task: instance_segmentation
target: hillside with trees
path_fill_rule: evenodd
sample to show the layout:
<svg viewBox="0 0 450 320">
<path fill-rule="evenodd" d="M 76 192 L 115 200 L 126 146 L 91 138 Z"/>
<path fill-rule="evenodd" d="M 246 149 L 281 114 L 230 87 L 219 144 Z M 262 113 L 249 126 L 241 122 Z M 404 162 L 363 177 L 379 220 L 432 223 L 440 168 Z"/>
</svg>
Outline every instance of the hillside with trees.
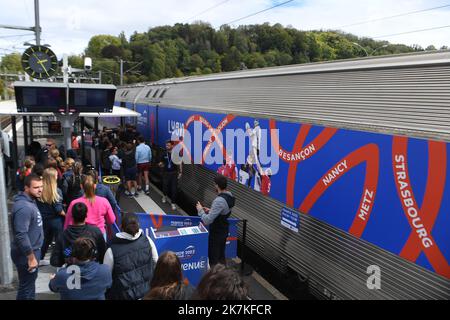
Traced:
<svg viewBox="0 0 450 320">
<path fill-rule="evenodd" d="M 93 58 L 93 71 L 102 71 L 103 83 L 120 84 L 120 60 L 124 60 L 124 84 L 158 80 L 164 78 L 169 78 L 257 68 L 361 57 L 368 55 L 380 55 L 404 53 L 424 50 L 418 45 L 410 46 L 399 44 L 391 44 L 386 41 L 378 41 L 368 38 L 360 38 L 354 35 L 337 31 L 302 31 L 279 24 L 271 25 L 267 23 L 259 25 L 248 25 L 235 28 L 225 25 L 216 30 L 210 24 L 199 22 L 192 24 L 176 24 L 172 26 L 159 26 L 142 33 L 135 32 L 128 39 L 123 32 L 119 36 L 105 35 L 96 35 L 91 38 L 84 53 L 77 56 L 69 56 L 69 63 L 76 68 L 82 68 L 84 55 Z M 8 65 L 13 65 L 12 60 L 17 61 L 16 57 L 7 60 Z M 428 46 L 425 50 L 436 50 L 433 46 Z M 4 64 L 5 57 L 0 66 Z"/>
</svg>

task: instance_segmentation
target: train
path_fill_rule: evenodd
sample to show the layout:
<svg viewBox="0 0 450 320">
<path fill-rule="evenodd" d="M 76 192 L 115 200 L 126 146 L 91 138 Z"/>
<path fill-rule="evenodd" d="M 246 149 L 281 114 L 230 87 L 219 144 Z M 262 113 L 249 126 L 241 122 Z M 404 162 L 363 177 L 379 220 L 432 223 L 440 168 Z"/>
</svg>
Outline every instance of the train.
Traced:
<svg viewBox="0 0 450 320">
<path fill-rule="evenodd" d="M 310 292 L 319 299 L 450 299 L 450 249 L 450 51 L 438 51 L 284 66 L 169 79 L 119 87 L 116 93 L 115 105 L 138 111 L 142 117 L 122 121 L 135 123 L 148 142 L 163 149 L 166 141 L 178 138 L 191 161 L 185 164 L 179 186 L 185 196 L 209 204 L 214 198 L 213 178 L 228 165 L 229 188 L 237 200 L 231 216 L 248 221 L 246 245 L 264 261 L 282 273 L 293 273 L 306 281 Z M 246 139 L 239 145 L 239 132 Z"/>
</svg>

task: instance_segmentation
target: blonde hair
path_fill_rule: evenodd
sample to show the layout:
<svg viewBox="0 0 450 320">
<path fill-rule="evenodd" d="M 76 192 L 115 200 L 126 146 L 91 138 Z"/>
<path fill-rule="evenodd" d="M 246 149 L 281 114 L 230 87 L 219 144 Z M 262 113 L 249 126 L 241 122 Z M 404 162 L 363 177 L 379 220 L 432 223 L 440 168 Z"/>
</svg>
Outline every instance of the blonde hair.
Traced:
<svg viewBox="0 0 450 320">
<path fill-rule="evenodd" d="M 48 168 L 44 170 L 42 179 L 43 181 L 43 189 L 42 194 L 40 200 L 45 203 L 50 205 L 55 203 L 60 200 L 59 195 L 57 191 L 57 170 L 53 168 Z"/>
<path fill-rule="evenodd" d="M 82 181 L 82 185 L 84 192 L 84 194 L 85 198 L 89 200 L 91 204 L 94 204 L 95 200 L 95 182 L 92 176 L 88 175 L 84 175 Z"/>
<path fill-rule="evenodd" d="M 65 162 L 66 169 L 68 170 L 72 169 L 74 164 L 75 164 L 75 160 L 71 158 L 67 158 Z"/>
<path fill-rule="evenodd" d="M 58 149 L 53 149 L 49 151 L 50 156 L 56 160 L 56 159 L 60 157 L 60 153 Z"/>
</svg>

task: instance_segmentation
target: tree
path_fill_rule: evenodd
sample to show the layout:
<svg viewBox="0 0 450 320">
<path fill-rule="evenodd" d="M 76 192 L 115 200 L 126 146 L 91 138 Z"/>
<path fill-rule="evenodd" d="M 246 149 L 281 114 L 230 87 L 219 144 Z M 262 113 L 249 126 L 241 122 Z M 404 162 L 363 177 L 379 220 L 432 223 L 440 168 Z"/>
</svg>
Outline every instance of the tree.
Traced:
<svg viewBox="0 0 450 320">
<path fill-rule="evenodd" d="M 159 44 L 157 43 L 151 45 L 144 49 L 144 53 L 143 58 L 144 62 L 143 64 L 144 72 L 148 77 L 151 81 L 155 81 L 165 77 L 165 54 L 163 50 Z"/>
<path fill-rule="evenodd" d="M 21 60 L 21 54 L 19 53 L 13 53 L 11 54 L 5 55 L 2 59 L 0 65 L 0 69 L 2 70 L 6 70 L 10 72 L 23 72 L 23 70 Z"/>
<path fill-rule="evenodd" d="M 434 45 L 431 45 L 427 46 L 425 50 L 428 51 L 432 51 L 437 50 L 435 46 Z"/>
<path fill-rule="evenodd" d="M 93 59 L 93 72 L 96 72 L 101 71 L 102 73 L 102 83 L 119 85 L 120 81 L 120 74 L 119 65 L 116 60 L 106 59 Z"/>
<path fill-rule="evenodd" d="M 97 57 L 101 57 L 101 53 L 103 48 L 107 46 L 112 45 L 119 47 L 121 46 L 121 40 L 119 37 L 108 35 L 96 35 L 91 38 L 88 44 L 88 46 L 86 50 L 86 55 L 93 58 Z"/>
<path fill-rule="evenodd" d="M 239 70 L 241 61 L 241 54 L 238 49 L 234 46 L 230 48 L 229 52 L 225 54 L 221 60 L 221 64 L 223 72 L 224 71 L 232 71 Z"/>
<path fill-rule="evenodd" d="M 0 97 L 1 99 L 4 95 L 5 89 L 5 85 L 3 80 L 1 78 L 0 80 Z"/>
<path fill-rule="evenodd" d="M 258 68 L 262 68 L 267 66 L 267 64 L 265 60 L 263 55 L 259 52 L 253 52 L 255 53 L 250 53 L 245 55 L 244 59 L 243 59 L 245 64 L 249 69 Z"/>
<path fill-rule="evenodd" d="M 80 69 L 84 68 L 84 61 L 83 57 L 82 57 L 78 55 L 72 55 L 68 57 L 68 62 L 70 66 L 74 68 L 78 68 Z"/>
<path fill-rule="evenodd" d="M 304 31 L 296 30 L 292 26 L 284 27 L 280 24 L 271 25 L 267 23 L 256 25 L 247 25 L 232 28 L 228 25 L 223 25 L 217 30 L 213 29 L 210 24 L 200 21 L 191 24 L 178 23 L 172 26 L 165 25 L 149 28 L 147 32 L 134 32 L 128 40 L 122 31 L 118 36 L 98 35 L 91 38 L 86 53 L 95 59 L 104 58 L 97 65 L 105 69 L 104 73 L 110 83 L 118 83 L 118 69 L 117 56 L 127 61 L 144 62 L 132 70 L 135 74 L 126 74 L 124 80 L 128 83 L 189 75 L 195 75 L 238 70 L 245 66 L 250 69 L 309 62 L 352 58 L 365 55 L 364 51 L 352 42 L 357 43 L 373 54 L 394 54 L 425 50 L 418 45 L 410 46 L 379 41 L 366 37 L 361 38 L 354 35 L 336 30 L 320 31 Z M 74 56 L 72 65 L 79 65 L 81 57 Z M 430 46 L 426 50 L 435 50 Z"/>
<path fill-rule="evenodd" d="M 414 44 L 411 46 L 414 51 L 422 51 L 424 50 L 421 46 L 417 44 Z"/>
<path fill-rule="evenodd" d="M 199 54 L 193 54 L 191 57 L 190 62 L 191 60 L 191 70 L 202 69 L 204 66 L 205 65 L 203 60 Z"/>
<path fill-rule="evenodd" d="M 123 55 L 123 49 L 115 45 L 106 45 L 101 51 L 101 55 L 103 58 L 114 59 L 121 58 Z"/>
<path fill-rule="evenodd" d="M 226 32 L 221 30 L 220 30 L 214 34 L 213 39 L 213 47 L 215 51 L 219 54 L 223 54 L 227 51 L 228 47 L 228 37 Z"/>
</svg>

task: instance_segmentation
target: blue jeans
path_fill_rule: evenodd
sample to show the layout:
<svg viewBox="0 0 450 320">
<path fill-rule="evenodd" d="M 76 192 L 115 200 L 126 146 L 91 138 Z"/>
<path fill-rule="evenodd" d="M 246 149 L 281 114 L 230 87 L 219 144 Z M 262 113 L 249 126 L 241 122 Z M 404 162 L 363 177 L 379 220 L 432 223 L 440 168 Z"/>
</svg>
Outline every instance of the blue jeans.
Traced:
<svg viewBox="0 0 450 320">
<path fill-rule="evenodd" d="M 44 241 L 43 245 L 41 249 L 41 253 L 42 259 L 44 259 L 49 247 L 53 240 L 58 241 L 60 235 L 63 231 L 63 221 L 61 217 L 57 217 L 55 218 L 44 218 L 43 221 L 44 237 Z"/>
<path fill-rule="evenodd" d="M 11 253 L 12 259 L 17 269 L 19 282 L 19 286 L 16 298 L 18 300 L 35 300 L 35 284 L 38 274 L 38 269 L 31 273 L 28 270 L 28 261 L 27 257 L 22 255 L 18 252 L 12 251 Z M 40 250 L 34 252 L 38 263 L 40 259 Z"/>
</svg>

